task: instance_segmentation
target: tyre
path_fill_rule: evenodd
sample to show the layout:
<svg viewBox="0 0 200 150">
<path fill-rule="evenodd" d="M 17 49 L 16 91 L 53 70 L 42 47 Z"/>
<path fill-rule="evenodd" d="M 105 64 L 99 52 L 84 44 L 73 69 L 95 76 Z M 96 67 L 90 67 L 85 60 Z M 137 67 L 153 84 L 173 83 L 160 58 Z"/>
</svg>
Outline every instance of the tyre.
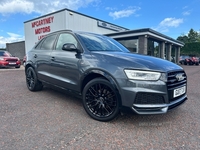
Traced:
<svg viewBox="0 0 200 150">
<path fill-rule="evenodd" d="M 118 95 L 118 93 L 111 84 L 106 80 L 101 78 L 98 78 L 91 80 L 85 87 L 83 91 L 83 106 L 88 115 L 94 119 L 100 121 L 109 121 L 115 118 L 119 113 L 119 105 L 120 99 Z"/>
<path fill-rule="evenodd" d="M 30 91 L 37 91 L 42 90 L 43 86 L 41 82 L 38 80 L 35 72 L 33 68 L 32 67 L 28 67 L 30 68 L 27 68 L 26 73 L 26 82 L 27 86 Z"/>
</svg>

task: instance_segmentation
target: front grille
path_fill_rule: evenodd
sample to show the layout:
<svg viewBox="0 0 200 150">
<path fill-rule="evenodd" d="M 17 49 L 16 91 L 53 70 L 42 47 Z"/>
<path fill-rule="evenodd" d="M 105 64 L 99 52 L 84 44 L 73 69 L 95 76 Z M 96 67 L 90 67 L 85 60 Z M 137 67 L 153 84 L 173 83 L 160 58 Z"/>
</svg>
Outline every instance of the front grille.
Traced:
<svg viewBox="0 0 200 150">
<path fill-rule="evenodd" d="M 13 60 L 10 60 L 6 62 L 12 63 L 16 63 L 18 61 Z"/>
<path fill-rule="evenodd" d="M 137 93 L 135 101 L 135 104 L 164 104 L 164 99 L 162 95 L 149 93 L 144 93 L 140 92 L 142 93 Z"/>
<path fill-rule="evenodd" d="M 175 101 L 176 100 L 180 98 L 181 97 L 183 96 L 181 95 L 175 98 L 173 98 L 173 95 L 174 89 L 181 88 L 179 87 L 186 86 L 187 84 L 187 77 L 185 72 L 183 71 L 178 71 L 174 72 L 169 72 L 168 75 L 167 86 L 168 90 L 169 102 Z M 176 74 L 182 74 L 183 78 L 182 80 L 178 80 L 176 76 L 178 75 Z"/>
<path fill-rule="evenodd" d="M 185 72 L 183 71 L 178 71 L 174 72 L 169 72 L 168 75 L 167 85 L 168 89 L 179 87 L 182 85 L 186 84 L 187 80 L 187 77 Z M 179 81 L 177 80 L 176 75 L 178 74 L 182 74 L 184 78 L 183 80 Z"/>
<path fill-rule="evenodd" d="M 15 62 L 19 60 L 15 59 L 6 59 L 6 61 L 11 62 Z"/>
</svg>

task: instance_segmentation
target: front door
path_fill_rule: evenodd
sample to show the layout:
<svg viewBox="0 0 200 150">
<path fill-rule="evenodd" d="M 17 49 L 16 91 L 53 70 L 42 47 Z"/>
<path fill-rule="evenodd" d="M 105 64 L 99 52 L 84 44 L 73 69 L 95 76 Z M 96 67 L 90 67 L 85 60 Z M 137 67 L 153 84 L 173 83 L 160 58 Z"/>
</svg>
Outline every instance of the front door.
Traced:
<svg viewBox="0 0 200 150">
<path fill-rule="evenodd" d="M 69 33 L 63 33 L 59 35 L 55 48 L 52 52 L 50 58 L 51 62 L 50 71 L 53 76 L 53 80 L 51 81 L 54 85 L 58 85 L 67 89 L 69 89 L 77 91 L 77 86 L 79 79 L 80 75 L 79 74 L 79 65 L 80 58 L 76 57 L 76 54 L 78 54 L 74 51 L 66 51 L 62 50 L 62 46 L 66 43 L 70 43 L 75 45 L 77 48 L 77 41 L 73 35 Z"/>
</svg>

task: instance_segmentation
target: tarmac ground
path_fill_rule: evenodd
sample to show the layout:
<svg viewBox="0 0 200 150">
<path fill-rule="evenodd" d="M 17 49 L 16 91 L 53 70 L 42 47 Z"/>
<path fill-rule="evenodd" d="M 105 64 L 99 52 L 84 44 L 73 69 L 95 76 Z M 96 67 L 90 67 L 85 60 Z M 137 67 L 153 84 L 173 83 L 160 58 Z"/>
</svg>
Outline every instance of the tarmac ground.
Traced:
<svg viewBox="0 0 200 150">
<path fill-rule="evenodd" d="M 51 150 L 53 149 L 60 150 L 64 149 L 69 150 L 109 150 L 113 149 L 118 150 L 186 150 L 196 150 L 200 149 L 200 66 L 181 66 L 185 69 L 188 79 L 188 83 L 187 90 L 188 100 L 182 105 L 166 114 L 158 115 L 141 115 L 127 114 L 119 115 L 117 118 L 110 122 L 102 122 L 96 121 L 89 117 L 84 110 L 81 100 L 62 92 L 46 87 L 41 92 L 31 92 L 27 89 L 25 81 L 25 75 L 23 66 L 19 69 L 0 69 L 0 150 Z"/>
</svg>

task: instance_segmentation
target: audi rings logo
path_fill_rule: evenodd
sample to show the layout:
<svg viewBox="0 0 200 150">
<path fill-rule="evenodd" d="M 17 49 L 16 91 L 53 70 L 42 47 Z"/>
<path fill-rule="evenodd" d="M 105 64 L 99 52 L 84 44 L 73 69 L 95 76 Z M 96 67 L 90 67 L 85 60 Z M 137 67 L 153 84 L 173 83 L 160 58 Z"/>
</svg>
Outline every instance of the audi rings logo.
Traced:
<svg viewBox="0 0 200 150">
<path fill-rule="evenodd" d="M 185 76 L 184 78 L 183 73 L 178 73 L 180 74 L 176 74 L 176 76 L 175 76 L 177 80 L 177 81 L 181 81 L 184 80 Z"/>
</svg>

